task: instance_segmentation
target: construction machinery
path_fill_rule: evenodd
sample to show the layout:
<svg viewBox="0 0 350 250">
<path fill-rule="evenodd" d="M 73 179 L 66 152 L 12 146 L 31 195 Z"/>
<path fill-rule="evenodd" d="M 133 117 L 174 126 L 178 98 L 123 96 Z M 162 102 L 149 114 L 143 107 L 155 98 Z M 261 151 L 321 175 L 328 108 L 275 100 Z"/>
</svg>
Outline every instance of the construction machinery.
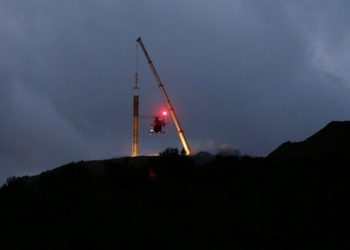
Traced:
<svg viewBox="0 0 350 250">
<path fill-rule="evenodd" d="M 159 88 L 165 101 L 167 106 L 175 125 L 181 141 L 185 150 L 188 156 L 191 152 L 188 144 L 183 131 L 177 118 L 175 112 L 167 95 L 163 85 L 150 58 L 141 39 L 141 37 L 139 37 L 136 41 L 139 43 L 143 51 L 148 63 L 155 78 Z"/>
</svg>

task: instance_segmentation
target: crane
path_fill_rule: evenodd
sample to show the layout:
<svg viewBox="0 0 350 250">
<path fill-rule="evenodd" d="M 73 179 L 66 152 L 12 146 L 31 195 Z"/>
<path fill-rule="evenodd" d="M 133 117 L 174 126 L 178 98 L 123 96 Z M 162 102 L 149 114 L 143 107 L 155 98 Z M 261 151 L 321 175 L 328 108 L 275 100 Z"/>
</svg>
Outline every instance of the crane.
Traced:
<svg viewBox="0 0 350 250">
<path fill-rule="evenodd" d="M 182 143 L 187 155 L 189 155 L 191 152 L 183 131 L 177 118 L 175 112 L 167 95 L 163 85 L 150 58 L 141 39 L 141 37 L 139 37 L 136 41 L 139 43 L 143 51 L 148 63 L 155 78 L 157 82 L 159 88 L 162 94 L 168 108 L 173 120 Z"/>
</svg>

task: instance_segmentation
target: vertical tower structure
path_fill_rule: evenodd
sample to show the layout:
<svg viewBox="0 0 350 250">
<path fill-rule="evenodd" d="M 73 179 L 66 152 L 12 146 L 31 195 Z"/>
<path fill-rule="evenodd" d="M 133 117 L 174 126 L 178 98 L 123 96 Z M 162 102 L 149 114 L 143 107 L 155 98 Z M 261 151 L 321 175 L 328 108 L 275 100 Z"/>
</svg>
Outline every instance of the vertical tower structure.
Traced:
<svg viewBox="0 0 350 250">
<path fill-rule="evenodd" d="M 137 81 L 138 75 L 136 72 L 135 76 L 136 80 L 135 86 L 133 89 L 133 132 L 132 151 L 132 157 L 138 156 L 138 131 L 139 105 L 139 88 L 137 85 Z"/>
</svg>

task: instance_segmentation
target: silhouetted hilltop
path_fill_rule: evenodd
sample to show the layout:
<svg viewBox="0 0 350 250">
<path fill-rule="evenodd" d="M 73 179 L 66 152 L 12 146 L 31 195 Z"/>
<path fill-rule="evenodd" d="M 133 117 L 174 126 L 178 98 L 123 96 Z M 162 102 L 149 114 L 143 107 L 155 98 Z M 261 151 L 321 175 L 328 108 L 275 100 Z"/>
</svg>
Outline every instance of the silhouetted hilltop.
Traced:
<svg viewBox="0 0 350 250">
<path fill-rule="evenodd" d="M 164 164 L 168 165 L 168 168 L 174 165 L 183 164 L 185 161 L 187 165 L 195 166 L 194 165 L 202 166 L 209 163 L 215 159 L 216 157 L 206 152 L 200 152 L 192 156 L 186 157 L 166 157 L 148 156 L 128 157 L 116 158 L 105 160 L 83 161 L 70 163 L 42 173 L 36 176 L 17 177 L 17 180 L 21 180 L 24 185 L 32 189 L 37 189 L 40 183 L 45 179 L 50 179 L 50 185 L 58 185 L 61 189 L 64 184 L 65 188 L 66 188 L 75 183 L 79 182 L 82 178 L 98 179 L 110 174 L 118 169 L 119 171 L 124 170 L 119 174 L 134 173 L 138 172 L 143 174 L 145 178 L 148 178 L 148 169 L 151 168 L 155 171 L 163 173 L 167 167 L 158 167 Z M 172 174 L 175 174 L 176 170 L 172 168 Z M 178 170 L 182 169 L 182 166 L 178 166 Z"/>
<path fill-rule="evenodd" d="M 210 162 L 215 159 L 215 158 L 216 157 L 211 154 L 207 152 L 203 151 L 202 151 L 190 157 L 194 160 L 194 162 L 199 165 L 204 165 Z"/>
<path fill-rule="evenodd" d="M 315 160 L 319 160 L 327 158 L 337 158 L 345 160 L 350 163 L 350 121 L 332 121 L 322 129 L 302 142 L 289 142 L 284 143 L 275 150 L 268 155 L 267 158 L 278 162 L 285 161 L 292 158 L 306 159 Z"/>
<path fill-rule="evenodd" d="M 350 206 L 347 201 L 350 196 L 350 165 L 348 159 L 350 127 L 349 122 L 331 122 L 326 127 L 304 141 L 297 143 L 285 143 L 265 158 L 242 156 L 211 155 L 203 151 L 191 157 L 179 154 L 177 149 L 168 149 L 158 156 L 125 157 L 106 160 L 73 162 L 36 176 L 12 177 L 0 190 L 0 226 L 5 229 L 2 234 L 1 249 L 20 249 L 34 246 L 40 249 L 220 249 L 299 249 L 307 248 L 350 249 Z"/>
</svg>

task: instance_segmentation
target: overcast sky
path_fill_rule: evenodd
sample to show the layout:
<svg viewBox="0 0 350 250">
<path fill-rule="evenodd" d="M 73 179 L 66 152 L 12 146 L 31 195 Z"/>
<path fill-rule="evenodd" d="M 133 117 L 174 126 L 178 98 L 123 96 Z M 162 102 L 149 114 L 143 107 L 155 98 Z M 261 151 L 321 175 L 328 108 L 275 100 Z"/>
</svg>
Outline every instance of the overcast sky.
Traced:
<svg viewBox="0 0 350 250">
<path fill-rule="evenodd" d="M 350 2 L 345 0 L 302 0 L 298 1 L 268 0 L 178 0 L 174 1 L 154 0 L 0 0 L 0 184 L 10 176 L 34 175 L 73 161 L 106 159 L 131 155 L 132 127 L 132 103 L 135 70 L 139 72 L 140 102 L 140 115 L 149 116 L 158 114 L 166 106 L 141 49 L 137 46 L 136 39 L 141 37 L 162 81 L 176 112 L 190 146 L 196 152 L 203 150 L 215 153 L 222 147 L 237 149 L 243 154 L 265 156 L 285 141 L 301 141 L 319 130 L 332 120 L 350 120 L 350 104 Z M 158 153 L 169 147 L 183 148 L 175 127 L 169 116 L 164 136 L 147 136 L 151 119 L 140 119 L 139 138 L 139 153 L 145 155 Z"/>
</svg>

